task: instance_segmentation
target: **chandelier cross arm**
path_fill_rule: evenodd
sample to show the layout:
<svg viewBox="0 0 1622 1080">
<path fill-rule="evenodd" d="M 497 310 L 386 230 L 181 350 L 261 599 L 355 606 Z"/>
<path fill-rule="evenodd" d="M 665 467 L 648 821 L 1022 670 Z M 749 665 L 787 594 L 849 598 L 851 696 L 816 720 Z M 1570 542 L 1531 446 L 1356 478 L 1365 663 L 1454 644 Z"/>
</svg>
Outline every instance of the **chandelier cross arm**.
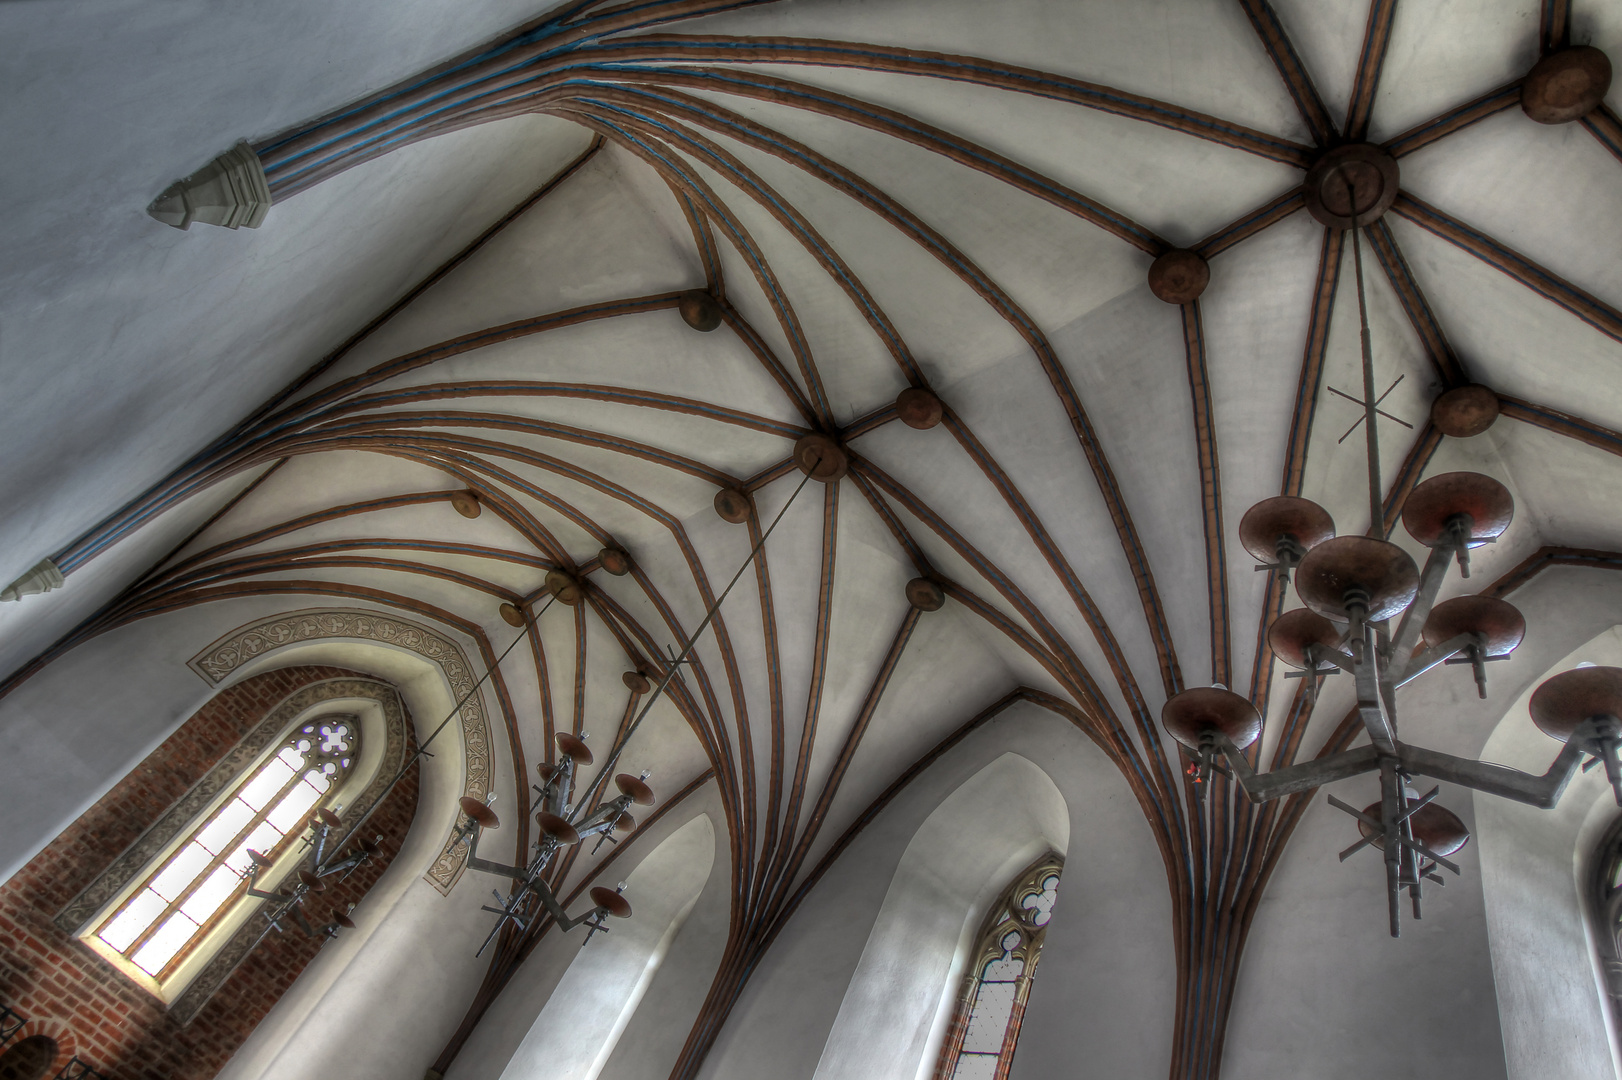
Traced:
<svg viewBox="0 0 1622 1080">
<path fill-rule="evenodd" d="M 1543 809 L 1552 809 L 1558 802 L 1566 786 L 1578 768 L 1584 752 L 1580 739 L 1573 737 L 1565 745 L 1548 771 L 1540 776 L 1497 764 L 1459 757 L 1441 752 L 1404 744 L 1399 744 L 1399 755 L 1407 771 L 1509 799 Z"/>
<path fill-rule="evenodd" d="M 1387 755 L 1396 753 L 1396 725 L 1389 711 L 1377 664 L 1373 662 L 1379 647 L 1374 639 L 1375 628 L 1358 616 L 1353 619 L 1354 645 L 1361 647 L 1360 662 L 1356 664 L 1354 673 L 1357 692 L 1357 711 L 1375 749 Z"/>
<path fill-rule="evenodd" d="M 1400 688 L 1431 669 L 1448 661 L 1458 653 L 1472 645 L 1478 645 L 1483 639 L 1479 633 L 1463 632 L 1432 648 L 1413 656 L 1405 671 L 1391 678 L 1393 687 Z M 1498 659 L 1491 657 L 1484 659 Z"/>
<path fill-rule="evenodd" d="M 512 878 L 517 881 L 525 881 L 529 876 L 529 871 L 525 867 L 510 865 L 494 861 L 482 859 L 477 856 L 478 845 L 483 833 L 483 829 L 477 829 L 469 842 L 468 860 L 466 865 L 470 869 Z"/>
<path fill-rule="evenodd" d="M 1216 745 L 1226 758 L 1235 778 L 1253 804 L 1310 791 L 1325 784 L 1363 774 L 1379 767 L 1379 752 L 1372 746 L 1364 746 L 1325 757 L 1272 770 L 1264 774 L 1256 773 L 1240 750 L 1225 736 L 1217 734 Z"/>
</svg>

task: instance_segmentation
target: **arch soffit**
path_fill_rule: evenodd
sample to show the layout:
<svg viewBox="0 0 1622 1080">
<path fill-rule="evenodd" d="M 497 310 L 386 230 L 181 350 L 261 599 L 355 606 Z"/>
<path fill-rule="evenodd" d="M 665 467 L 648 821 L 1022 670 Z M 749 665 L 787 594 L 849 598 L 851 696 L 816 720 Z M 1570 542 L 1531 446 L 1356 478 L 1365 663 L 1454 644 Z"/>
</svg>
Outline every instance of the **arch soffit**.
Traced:
<svg viewBox="0 0 1622 1080">
<path fill-rule="evenodd" d="M 410 620 L 365 609 L 324 608 L 305 609 L 253 620 L 225 634 L 196 654 L 187 665 L 213 687 L 279 649 L 329 640 L 359 640 L 412 653 L 438 668 L 454 700 L 463 701 L 459 713 L 463 771 L 462 794 L 484 801 L 492 786 L 492 755 L 488 713 L 481 694 L 473 693 L 478 679 L 463 649 L 442 633 Z M 443 894 L 450 892 L 465 869 L 467 850 L 452 837 L 454 821 L 447 824 L 446 837 L 424 878 Z"/>
</svg>

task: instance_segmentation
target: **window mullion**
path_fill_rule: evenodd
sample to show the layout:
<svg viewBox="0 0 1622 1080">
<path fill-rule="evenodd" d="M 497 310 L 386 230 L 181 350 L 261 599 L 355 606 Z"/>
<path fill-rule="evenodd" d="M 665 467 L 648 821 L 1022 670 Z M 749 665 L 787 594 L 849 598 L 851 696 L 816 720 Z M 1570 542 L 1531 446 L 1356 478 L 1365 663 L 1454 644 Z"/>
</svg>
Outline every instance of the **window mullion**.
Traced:
<svg viewBox="0 0 1622 1080">
<path fill-rule="evenodd" d="M 179 893 L 122 954 L 128 957 L 133 957 L 162 925 L 177 912 L 218 867 L 228 859 L 234 848 L 230 848 L 216 855 L 199 872 L 189 885 L 182 889 Z M 305 776 L 309 769 L 296 771 L 290 781 L 283 785 L 243 827 L 233 839 L 233 843 L 257 828 Z M 177 855 L 186 850 L 217 815 L 218 811 L 192 832 L 190 838 L 176 851 Z M 289 830 L 277 843 L 271 854 L 282 847 L 288 837 L 296 834 Z M 226 808 L 239 796 L 235 795 L 219 808 Z M 132 900 L 150 887 L 150 879 L 148 885 L 134 894 Z M 183 956 L 185 949 L 176 952 L 176 957 Z"/>
</svg>

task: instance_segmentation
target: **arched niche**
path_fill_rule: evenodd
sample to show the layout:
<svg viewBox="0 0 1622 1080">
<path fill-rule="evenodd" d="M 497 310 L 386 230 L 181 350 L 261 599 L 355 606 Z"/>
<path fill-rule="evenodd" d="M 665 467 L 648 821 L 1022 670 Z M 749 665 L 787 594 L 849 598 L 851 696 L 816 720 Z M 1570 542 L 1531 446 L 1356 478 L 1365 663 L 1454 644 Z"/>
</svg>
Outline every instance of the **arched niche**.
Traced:
<svg viewBox="0 0 1622 1080">
<path fill-rule="evenodd" d="M 710 877 L 715 856 L 715 829 L 709 814 L 700 814 L 681 826 L 650 852 L 626 879 L 626 894 L 634 906 L 631 920 L 610 920 L 610 930 L 579 950 L 503 1071 L 500 1080 L 597 1080 Z M 578 928 L 569 935 L 571 943 L 586 932 Z"/>
<path fill-rule="evenodd" d="M 1065 799 L 1045 772 L 1019 754 L 1004 753 L 961 784 L 923 822 L 908 845 L 893 876 L 818 1063 L 815 1080 L 867 1080 L 872 1077 L 928 1077 L 951 1015 L 952 989 L 959 983 L 975 932 L 988 905 L 1016 871 L 1047 851 L 1067 852 L 1071 825 Z"/>
<path fill-rule="evenodd" d="M 1598 1080 L 1619 1075 L 1617 1042 L 1584 895 L 1591 856 L 1601 836 L 1621 813 L 1601 769 L 1575 775 L 1555 810 L 1542 810 L 1491 796 L 1477 796 L 1475 806 L 1487 924 L 1509 1080 Z M 1530 696 L 1543 679 L 1585 662 L 1622 667 L 1622 626 L 1612 626 L 1552 665 L 1521 694 L 1493 730 L 1482 752 L 1483 759 L 1541 773 L 1558 746 L 1532 724 L 1528 710 Z"/>
</svg>

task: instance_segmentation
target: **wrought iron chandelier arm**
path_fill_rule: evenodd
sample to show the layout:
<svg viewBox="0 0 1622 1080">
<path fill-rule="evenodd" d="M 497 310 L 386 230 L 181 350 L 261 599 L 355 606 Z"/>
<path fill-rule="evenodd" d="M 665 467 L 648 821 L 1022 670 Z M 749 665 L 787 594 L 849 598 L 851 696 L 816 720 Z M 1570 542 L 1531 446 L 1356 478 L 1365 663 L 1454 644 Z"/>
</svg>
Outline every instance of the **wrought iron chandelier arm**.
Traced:
<svg viewBox="0 0 1622 1080">
<path fill-rule="evenodd" d="M 1460 633 L 1447 641 L 1412 657 L 1405 672 L 1400 674 L 1388 673 L 1393 688 L 1400 688 L 1436 666 L 1440 665 L 1453 656 L 1473 644 L 1478 644 L 1480 640 L 1479 636 L 1473 633 Z M 1393 657 L 1393 668 L 1396 663 Z"/>
<path fill-rule="evenodd" d="M 1584 752 L 1579 740 L 1574 738 L 1567 742 L 1548 771 L 1540 776 L 1496 764 L 1463 758 L 1441 752 L 1403 744 L 1399 745 L 1399 755 L 1406 771 L 1496 795 L 1543 809 L 1552 809 L 1558 802 L 1567 784 L 1579 766 Z"/>
<path fill-rule="evenodd" d="M 1239 749 L 1225 736 L 1217 735 L 1217 746 L 1224 754 L 1235 778 L 1253 804 L 1310 791 L 1325 784 L 1365 773 L 1378 768 L 1380 753 L 1372 746 L 1361 747 L 1325 757 L 1272 770 L 1264 774 L 1256 773 Z"/>
<path fill-rule="evenodd" d="M 477 829 L 469 843 L 467 864 L 468 868 L 511 878 L 517 881 L 526 881 L 531 875 L 526 867 L 515 866 L 483 859 L 477 857 L 478 844 L 484 830 Z"/>
<path fill-rule="evenodd" d="M 1373 628 L 1360 618 L 1353 618 L 1352 627 L 1361 648 L 1353 671 L 1357 693 L 1357 709 L 1375 749 L 1390 755 L 1396 751 L 1396 726 L 1388 710 L 1386 697 L 1381 684 L 1379 666 L 1377 659 L 1378 646 L 1373 637 Z"/>
<path fill-rule="evenodd" d="M 542 904 L 563 932 L 607 914 L 607 909 L 600 906 L 595 906 L 577 918 L 571 918 L 543 880 L 537 880 L 533 885 L 533 891 L 540 899 Z"/>
<path fill-rule="evenodd" d="M 1444 543 L 1432 548 L 1423 569 L 1416 598 L 1403 615 L 1392 644 L 1392 651 L 1387 667 L 1387 678 L 1394 687 L 1402 685 L 1418 674 L 1418 670 L 1408 673 L 1414 666 L 1413 653 L 1455 553 L 1453 544 Z"/>
</svg>

